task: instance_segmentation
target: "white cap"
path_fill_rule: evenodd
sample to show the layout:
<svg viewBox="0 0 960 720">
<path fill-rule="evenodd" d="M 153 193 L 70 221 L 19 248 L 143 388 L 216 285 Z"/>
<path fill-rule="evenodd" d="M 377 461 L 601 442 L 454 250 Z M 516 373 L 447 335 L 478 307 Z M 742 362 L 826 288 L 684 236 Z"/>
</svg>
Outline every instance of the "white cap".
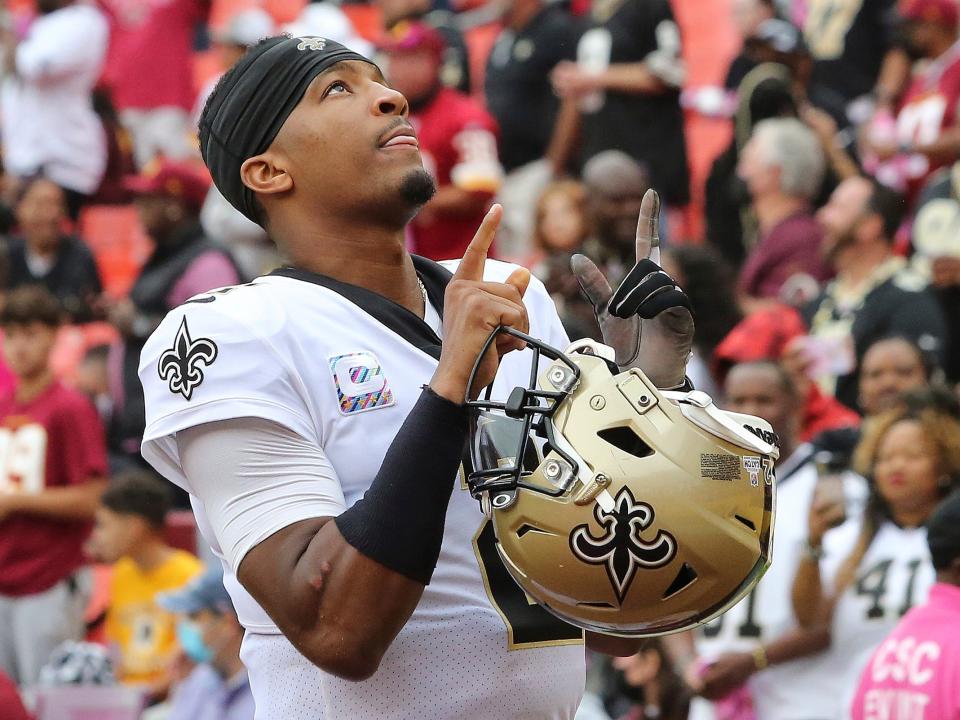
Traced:
<svg viewBox="0 0 960 720">
<path fill-rule="evenodd" d="M 275 25 L 272 17 L 265 11 L 259 8 L 252 8 L 240 12 L 233 16 L 222 31 L 215 35 L 216 41 L 225 44 L 230 44 L 248 46 L 256 45 L 261 39 L 275 35 Z"/>
<path fill-rule="evenodd" d="M 308 37 L 315 36 L 328 38 L 366 57 L 371 57 L 374 49 L 370 43 L 358 35 L 348 16 L 338 7 L 329 2 L 314 2 L 308 4 L 294 22 L 283 26 L 282 30 L 294 37 Z"/>
</svg>

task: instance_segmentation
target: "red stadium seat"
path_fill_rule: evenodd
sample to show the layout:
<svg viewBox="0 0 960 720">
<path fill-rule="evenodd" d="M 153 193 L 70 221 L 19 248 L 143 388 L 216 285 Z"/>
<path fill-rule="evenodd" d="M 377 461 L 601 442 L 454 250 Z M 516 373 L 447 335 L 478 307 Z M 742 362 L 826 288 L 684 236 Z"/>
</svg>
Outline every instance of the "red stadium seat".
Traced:
<svg viewBox="0 0 960 720">
<path fill-rule="evenodd" d="M 167 543 L 175 548 L 187 551 L 195 555 L 197 554 L 197 531 L 195 519 L 193 513 L 188 510 L 172 511 L 168 516 L 165 532 L 165 538 Z"/>
<path fill-rule="evenodd" d="M 83 209 L 78 223 L 79 233 L 89 245 L 97 263 L 106 293 L 115 298 L 123 297 L 128 293 L 153 246 L 141 227 L 136 209 L 131 205 L 93 205 Z"/>
</svg>

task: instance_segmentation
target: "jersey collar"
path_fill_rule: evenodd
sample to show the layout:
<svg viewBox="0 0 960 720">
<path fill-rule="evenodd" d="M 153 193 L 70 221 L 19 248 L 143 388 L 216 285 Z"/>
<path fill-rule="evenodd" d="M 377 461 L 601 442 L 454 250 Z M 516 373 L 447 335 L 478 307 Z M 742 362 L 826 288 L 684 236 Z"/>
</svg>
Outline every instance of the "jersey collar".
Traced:
<svg viewBox="0 0 960 720">
<path fill-rule="evenodd" d="M 275 269 L 268 275 L 286 277 L 323 286 L 347 299 L 420 350 L 438 360 L 440 356 L 441 340 L 433 330 L 419 317 L 402 306 L 376 293 L 361 287 L 340 281 L 328 276 L 289 266 Z M 412 255 L 414 266 L 427 291 L 430 302 L 442 319 L 444 294 L 447 285 L 453 275 L 440 265 L 424 257 Z"/>
</svg>

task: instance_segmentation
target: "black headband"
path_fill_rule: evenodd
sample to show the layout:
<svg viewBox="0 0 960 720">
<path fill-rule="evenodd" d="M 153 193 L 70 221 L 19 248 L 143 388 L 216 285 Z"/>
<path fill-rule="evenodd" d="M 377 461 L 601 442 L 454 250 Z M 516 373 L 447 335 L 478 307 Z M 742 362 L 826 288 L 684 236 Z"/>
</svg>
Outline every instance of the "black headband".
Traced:
<svg viewBox="0 0 960 720">
<path fill-rule="evenodd" d="M 336 63 L 347 60 L 372 61 L 334 41 L 318 37 L 297 37 L 280 36 L 266 39 L 248 52 L 219 82 L 203 110 L 199 127 L 200 151 L 217 188 L 232 205 L 254 222 L 263 223 L 256 210 L 254 193 L 241 182 L 240 169 L 245 160 L 267 150 L 291 112 L 299 103 L 311 82 L 321 73 Z"/>
</svg>

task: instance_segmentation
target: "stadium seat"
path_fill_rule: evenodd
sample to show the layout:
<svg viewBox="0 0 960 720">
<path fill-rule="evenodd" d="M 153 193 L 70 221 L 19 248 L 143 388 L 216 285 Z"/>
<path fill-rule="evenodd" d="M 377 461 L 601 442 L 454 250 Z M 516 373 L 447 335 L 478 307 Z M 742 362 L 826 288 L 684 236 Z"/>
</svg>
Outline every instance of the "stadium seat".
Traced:
<svg viewBox="0 0 960 720">
<path fill-rule="evenodd" d="M 165 534 L 165 538 L 168 544 L 175 548 L 184 550 L 193 554 L 197 555 L 197 532 L 196 523 L 193 513 L 189 510 L 179 510 L 168 513 Z"/>
<path fill-rule="evenodd" d="M 137 689 L 118 686 L 104 687 L 94 686 L 66 686 L 40 689 L 37 692 L 37 720 L 138 720 L 143 706 L 143 696 Z"/>
<path fill-rule="evenodd" d="M 151 250 L 151 242 L 142 229 L 135 207 L 131 205 L 91 205 L 82 210 L 78 224 L 80 236 L 85 240 L 93 253 L 98 266 L 106 293 L 115 298 L 123 297 L 128 293 Z"/>
</svg>

